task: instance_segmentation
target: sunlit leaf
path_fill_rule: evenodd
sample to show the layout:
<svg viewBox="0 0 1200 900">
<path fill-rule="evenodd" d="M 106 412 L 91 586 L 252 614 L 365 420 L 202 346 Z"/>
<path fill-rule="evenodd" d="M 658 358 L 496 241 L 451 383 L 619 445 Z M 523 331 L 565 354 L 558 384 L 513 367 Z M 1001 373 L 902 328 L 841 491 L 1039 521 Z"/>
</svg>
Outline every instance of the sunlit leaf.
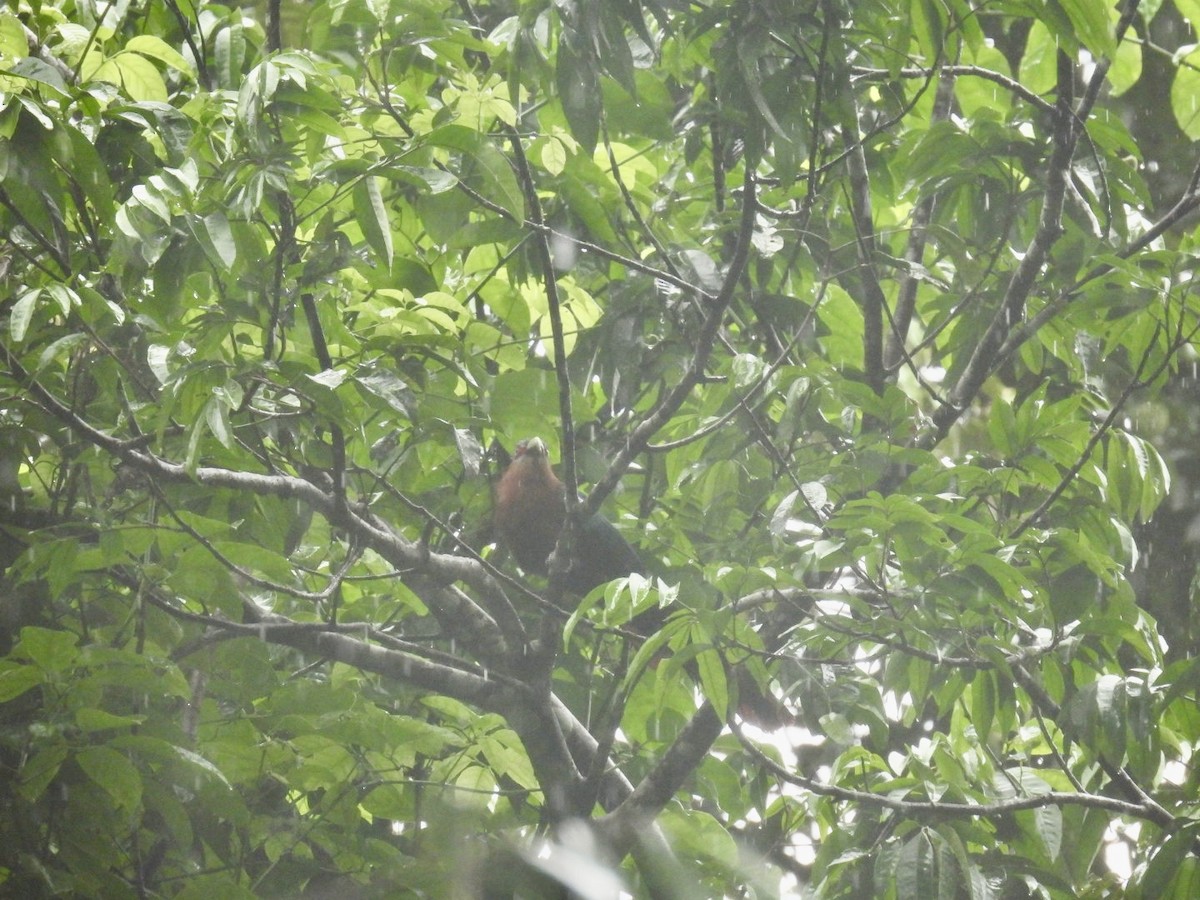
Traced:
<svg viewBox="0 0 1200 900">
<path fill-rule="evenodd" d="M 356 217 L 367 241 L 385 268 L 391 268 L 393 249 L 391 229 L 387 212 L 383 202 L 379 179 L 368 175 L 358 181 L 354 190 L 354 202 Z"/>
</svg>

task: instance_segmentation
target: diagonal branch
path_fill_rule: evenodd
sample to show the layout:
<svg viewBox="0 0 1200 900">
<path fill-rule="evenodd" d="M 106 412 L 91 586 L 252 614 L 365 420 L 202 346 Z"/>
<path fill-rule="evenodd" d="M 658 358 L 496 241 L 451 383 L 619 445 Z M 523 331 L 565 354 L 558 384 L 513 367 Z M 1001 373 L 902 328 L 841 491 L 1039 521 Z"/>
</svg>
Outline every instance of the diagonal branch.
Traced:
<svg viewBox="0 0 1200 900">
<path fill-rule="evenodd" d="M 333 362 L 330 355 L 314 297 L 311 292 L 305 292 L 300 299 L 305 315 L 318 364 L 322 372 L 330 372 L 333 368 Z M 344 433 L 339 423 L 331 419 L 328 424 L 330 428 L 334 495 L 340 505 L 345 507 L 346 501 L 345 489 L 346 451 Z"/>
<path fill-rule="evenodd" d="M 991 817 L 1045 807 L 1079 806 L 1104 810 L 1168 826 L 1175 822 L 1175 818 L 1156 804 L 1133 803 L 1102 795 L 1053 791 L 1012 800 L 1003 800 L 992 803 L 969 803 L 908 800 L 899 798 L 890 793 L 885 795 L 863 790 L 844 788 L 819 782 L 787 769 L 766 754 L 746 736 L 737 723 L 733 721 L 731 728 L 743 746 L 756 761 L 780 780 L 818 795 L 881 809 L 888 809 L 910 816 Z"/>
<path fill-rule="evenodd" d="M 1140 811 L 1133 814 L 1167 828 L 1175 824 L 1175 817 L 1145 792 L 1125 768 L 1111 762 L 1099 751 L 1093 750 L 1097 761 L 1111 781 L 1124 793 L 1133 799 L 1133 805 Z M 1012 665 L 1011 671 L 1017 684 L 1023 688 L 1038 709 L 1055 723 L 1066 735 L 1079 743 L 1086 743 L 1079 740 L 1065 724 L 1061 708 L 1022 665 Z"/>
<path fill-rule="evenodd" d="M 1190 333 L 1175 340 L 1159 364 L 1150 375 L 1143 375 L 1154 346 L 1154 339 L 1150 341 L 1132 378 L 1112 407 L 1101 424 L 1092 435 L 1076 461 L 1038 507 L 1022 520 L 1011 534 L 1009 539 L 1014 539 L 1036 523 L 1052 506 L 1083 469 L 1098 444 L 1111 429 L 1133 393 L 1158 379 L 1170 366 L 1175 354 L 1195 337 L 1196 328 Z M 1156 330 L 1155 339 L 1161 327 Z"/>
<path fill-rule="evenodd" d="M 152 604 L 168 614 L 232 634 L 247 636 L 292 648 L 312 656 L 333 660 L 380 676 L 460 700 L 501 715 L 520 736 L 544 788 L 549 812 L 556 818 L 587 813 L 577 807 L 586 783 L 575 758 L 587 758 L 587 744 L 578 740 L 583 728 L 564 705 L 552 698 L 550 702 L 522 680 L 500 672 L 466 670 L 457 661 L 442 663 L 427 658 L 428 654 L 403 648 L 403 642 L 367 626 L 302 623 L 243 604 L 253 621 L 242 623 L 190 613 L 153 591 L 147 593 Z M 628 792 L 628 782 L 619 776 L 613 783 L 621 795 Z M 122 578 L 129 586 L 138 583 L 136 578 Z"/>
<path fill-rule="evenodd" d="M 723 729 L 724 725 L 711 703 L 706 702 L 679 734 L 655 767 L 636 787 L 631 795 L 614 811 L 597 821 L 597 829 L 607 845 L 613 847 L 622 857 L 634 846 L 640 834 L 659 814 L 707 754 Z"/>
<path fill-rule="evenodd" d="M 857 132 L 857 107 L 848 113 L 842 130 L 844 141 L 848 148 L 847 161 L 850 185 L 850 204 L 861 280 L 860 287 L 862 294 L 860 301 L 864 322 L 863 333 L 864 372 L 867 382 L 876 393 L 882 393 L 884 384 L 883 349 L 883 313 L 886 301 L 875 265 L 876 245 L 871 198 L 870 176 L 867 169 L 863 145 Z M 848 98 L 853 94 L 847 91 Z"/>
<path fill-rule="evenodd" d="M 578 511 L 579 517 L 584 518 L 596 512 L 603 501 L 614 488 L 634 458 L 643 451 L 650 440 L 671 418 L 701 380 L 725 315 L 747 264 L 757 209 L 756 178 L 751 160 L 746 160 L 742 196 L 742 213 L 733 255 L 718 297 L 710 302 L 708 312 L 696 341 L 696 349 L 685 374 L 633 431 L 603 477 L 596 485 Z"/>
<path fill-rule="evenodd" d="M 886 371 L 892 371 L 905 356 L 905 346 L 909 329 L 914 314 L 920 279 L 910 270 L 904 274 L 900 284 L 894 312 L 891 317 L 891 328 L 883 358 L 883 365 Z M 903 259 L 912 266 L 921 266 L 937 198 L 936 194 L 929 194 L 918 203 L 912 214 L 909 238 Z M 931 124 L 945 120 L 949 115 L 954 97 L 954 77 L 943 68 L 936 92 L 931 117 Z"/>
<path fill-rule="evenodd" d="M 326 623 L 299 623 L 278 614 L 259 613 L 257 621 L 241 623 L 217 617 L 187 612 L 151 589 L 143 593 L 152 605 L 175 618 L 183 619 L 235 636 L 242 636 L 290 647 L 313 655 L 353 665 L 364 670 L 426 690 L 445 694 L 461 701 L 491 708 L 498 693 L 511 687 L 500 677 L 465 671 L 460 667 L 431 661 L 419 653 L 377 646 L 349 632 L 371 633 L 370 627 L 353 625 L 332 626 Z M 129 586 L 137 585 L 137 578 L 114 575 Z"/>
<path fill-rule="evenodd" d="M 423 548 L 398 536 L 388 525 L 362 506 L 352 506 L 303 478 L 280 474 L 267 475 L 207 466 L 190 467 L 164 459 L 140 447 L 140 441 L 131 444 L 95 428 L 33 378 L 5 343 L 0 345 L 0 355 L 43 410 L 63 422 L 83 439 L 109 454 L 159 480 L 176 483 L 198 483 L 209 487 L 302 501 L 336 527 L 344 528 L 398 569 L 410 572 L 407 582 L 439 614 L 439 620 L 470 646 L 471 650 L 490 665 L 501 667 L 520 663 L 510 659 L 504 636 L 495 621 L 464 593 L 445 584 L 461 580 L 473 586 L 488 584 L 490 577 L 477 562 L 460 556 L 427 553 Z"/>
<path fill-rule="evenodd" d="M 519 136 L 514 130 L 510 135 L 510 141 L 529 211 L 529 218 L 536 231 L 536 249 L 548 302 L 561 426 L 563 437 L 561 468 L 564 481 L 568 522 L 572 521 L 575 508 L 578 503 L 573 420 L 570 378 L 567 366 L 561 303 L 553 259 L 540 201 L 537 195 L 536 185 Z M 568 545 L 561 554 L 565 560 L 569 551 Z M 569 524 L 564 533 L 568 538 L 572 529 Z"/>
<path fill-rule="evenodd" d="M 1115 267 L 1112 263 L 1105 262 L 1097 265 L 1067 289 L 1047 303 L 1045 307 L 1027 321 L 1021 323 L 1013 330 L 997 353 L 997 362 L 1002 362 L 1049 321 L 1059 314 L 1063 308 L 1079 297 L 1082 290 L 1086 285 L 1112 272 Z M 1200 209 L 1200 165 L 1196 165 L 1191 175 L 1188 186 L 1180 197 L 1164 215 L 1135 240 L 1115 253 L 1116 258 L 1129 259 L 1144 250 L 1180 222 Z"/>
<path fill-rule="evenodd" d="M 1058 90 L 1053 137 L 1054 147 L 1048 165 L 1046 188 L 1037 230 L 1009 282 L 999 307 L 956 383 L 952 386 L 945 403 L 932 416 L 933 427 L 917 442 L 924 450 L 935 446 L 969 406 L 990 373 L 1003 342 L 1024 316 L 1025 305 L 1052 247 L 1062 234 L 1062 217 L 1068 172 L 1077 138 L 1074 114 L 1071 107 L 1074 72 L 1069 57 L 1061 50 L 1058 55 Z"/>
</svg>

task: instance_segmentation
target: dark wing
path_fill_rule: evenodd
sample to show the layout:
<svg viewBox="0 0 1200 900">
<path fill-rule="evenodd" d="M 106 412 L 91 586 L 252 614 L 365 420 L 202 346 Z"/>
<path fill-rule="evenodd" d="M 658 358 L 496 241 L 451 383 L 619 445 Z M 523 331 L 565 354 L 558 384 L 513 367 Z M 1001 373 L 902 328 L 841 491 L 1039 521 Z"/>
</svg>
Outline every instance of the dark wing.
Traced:
<svg viewBox="0 0 1200 900">
<path fill-rule="evenodd" d="M 615 526 L 599 514 L 595 514 L 585 522 L 576 538 L 572 564 L 566 586 L 570 591 L 582 595 L 587 593 L 595 587 L 613 579 L 644 571 L 641 560 L 634 549 L 622 536 Z"/>
</svg>

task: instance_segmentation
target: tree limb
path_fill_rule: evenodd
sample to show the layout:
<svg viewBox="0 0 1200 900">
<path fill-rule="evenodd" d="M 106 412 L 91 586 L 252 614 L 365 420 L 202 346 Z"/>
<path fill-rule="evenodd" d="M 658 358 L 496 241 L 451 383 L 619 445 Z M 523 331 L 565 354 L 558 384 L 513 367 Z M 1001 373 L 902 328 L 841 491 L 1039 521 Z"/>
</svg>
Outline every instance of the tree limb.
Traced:
<svg viewBox="0 0 1200 900">
<path fill-rule="evenodd" d="M 635 787 L 633 792 L 615 811 L 600 819 L 595 825 L 607 846 L 615 848 L 621 857 L 636 843 L 639 832 L 652 823 L 709 751 L 713 743 L 722 732 L 724 725 L 711 703 L 705 702 L 680 733 L 652 771 Z"/>
<path fill-rule="evenodd" d="M 1075 119 L 1071 105 L 1074 71 L 1064 51 L 1058 51 L 1058 96 L 1053 137 L 1053 151 L 1047 167 L 1046 187 L 1037 230 L 1009 282 L 999 307 L 972 354 L 964 370 L 950 391 L 945 403 L 932 416 L 932 427 L 917 443 L 922 449 L 930 449 L 937 444 L 968 407 L 989 375 L 1003 341 L 1022 319 L 1026 303 L 1051 249 L 1062 233 L 1061 219 L 1066 189 L 1067 175 L 1076 141 Z"/>
<path fill-rule="evenodd" d="M 742 214 L 735 249 L 719 294 L 709 305 L 707 315 L 696 341 L 696 348 L 685 374 L 633 431 L 610 465 L 608 470 L 587 497 L 578 514 L 585 518 L 596 512 L 603 501 L 614 488 L 632 461 L 681 406 L 702 377 L 726 311 L 731 303 L 748 260 L 757 204 L 755 175 L 751 161 L 744 160 L 745 171 L 742 195 Z"/>
</svg>

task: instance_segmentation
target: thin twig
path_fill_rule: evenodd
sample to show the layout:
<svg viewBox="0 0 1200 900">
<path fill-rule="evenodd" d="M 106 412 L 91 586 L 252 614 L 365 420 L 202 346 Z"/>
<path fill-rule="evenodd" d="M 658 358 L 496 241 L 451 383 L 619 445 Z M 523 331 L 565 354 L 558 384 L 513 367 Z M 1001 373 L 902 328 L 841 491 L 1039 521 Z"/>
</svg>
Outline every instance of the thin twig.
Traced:
<svg viewBox="0 0 1200 900">
<path fill-rule="evenodd" d="M 634 458 L 643 451 L 652 436 L 657 433 L 676 412 L 702 378 L 715 341 L 727 310 L 734 296 L 748 260 L 757 206 L 756 180 L 752 162 L 746 159 L 742 196 L 742 215 L 734 251 L 720 293 L 709 305 L 707 315 L 696 341 L 696 349 L 684 375 L 632 432 L 606 473 L 596 485 L 583 504 L 581 516 L 586 517 L 596 512 L 603 501 L 614 488 Z"/>
<path fill-rule="evenodd" d="M 994 817 L 1021 811 L 1048 807 L 1080 806 L 1105 810 L 1167 826 L 1176 820 L 1166 811 L 1101 795 L 1050 791 L 1043 794 L 1013 800 L 979 804 L 931 801 L 906 800 L 873 792 L 839 787 L 810 779 L 782 766 L 764 753 L 744 733 L 735 720 L 729 725 L 743 746 L 757 761 L 777 778 L 821 796 L 895 811 L 910 816 L 939 815 L 961 817 Z"/>
</svg>

